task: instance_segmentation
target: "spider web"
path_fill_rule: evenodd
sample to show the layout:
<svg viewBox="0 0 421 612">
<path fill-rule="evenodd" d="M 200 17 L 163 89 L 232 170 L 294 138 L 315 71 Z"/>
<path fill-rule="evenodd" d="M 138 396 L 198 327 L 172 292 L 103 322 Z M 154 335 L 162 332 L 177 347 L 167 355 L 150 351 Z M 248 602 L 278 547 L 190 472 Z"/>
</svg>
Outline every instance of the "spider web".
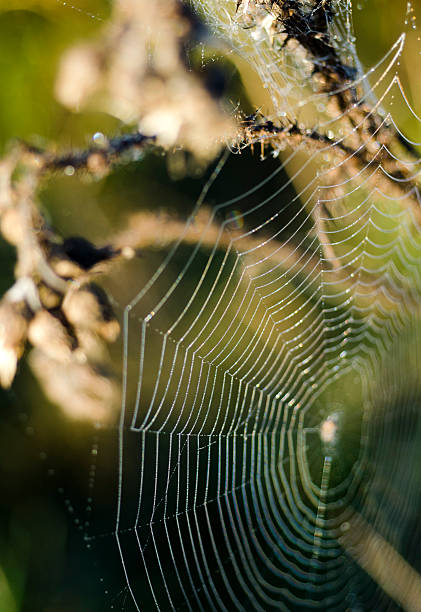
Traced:
<svg viewBox="0 0 421 612">
<path fill-rule="evenodd" d="M 365 140 L 344 154 L 339 145 L 351 140 L 361 125 L 347 120 L 349 109 L 331 115 L 328 96 L 309 85 L 313 64 L 293 46 L 277 47 L 261 18 L 245 29 L 234 3 L 200 2 L 200 9 L 232 51 L 251 63 L 269 94 L 267 118 L 297 117 L 300 124 L 326 135 L 329 141 L 317 147 L 303 137 L 292 147 L 283 144 L 262 150 L 264 156 L 279 156 L 279 166 L 271 165 L 265 178 L 226 200 L 213 204 L 212 192 L 224 179 L 225 166 L 238 151 L 226 151 L 218 162 L 178 237 L 160 249 L 160 261 L 124 309 L 123 398 L 120 422 L 115 530 L 101 534 L 100 520 L 85 537 L 91 545 L 117 546 L 125 577 L 123 609 L 131 601 L 135 609 L 244 610 L 300 609 L 347 610 L 391 609 L 390 591 L 375 571 L 353 554 L 361 543 L 361 532 L 353 526 L 357 515 L 416 568 L 416 543 L 409 538 L 419 506 L 419 475 L 416 468 L 417 455 L 420 279 L 421 242 L 416 142 L 399 131 L 393 108 L 404 109 L 413 125 L 420 120 L 406 97 L 399 76 L 399 61 L 405 49 L 405 31 L 371 70 L 363 72 L 355 52 L 351 2 L 339 2 L 331 33 L 342 58 L 356 69 L 356 81 L 370 110 L 361 123 L 380 116 L 380 123 L 365 131 Z M 358 543 L 351 550 L 342 537 L 353 530 Z M 409 30 L 415 13 L 408 7 Z M 384 132 L 395 134 L 383 143 Z M 402 578 L 401 592 L 409 591 Z"/>
</svg>

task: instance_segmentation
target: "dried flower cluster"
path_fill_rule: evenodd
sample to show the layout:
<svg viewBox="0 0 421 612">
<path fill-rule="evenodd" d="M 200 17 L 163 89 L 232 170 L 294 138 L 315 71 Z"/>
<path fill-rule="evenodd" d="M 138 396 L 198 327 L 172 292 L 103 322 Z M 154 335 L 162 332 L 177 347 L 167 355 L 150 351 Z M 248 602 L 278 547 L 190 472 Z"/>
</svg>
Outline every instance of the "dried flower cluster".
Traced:
<svg viewBox="0 0 421 612">
<path fill-rule="evenodd" d="M 64 240 L 45 223 L 35 200 L 35 190 L 38 183 L 39 169 L 22 164 L 22 157 L 18 160 L 16 152 L 1 162 L 0 171 L 1 190 L 0 215 L 0 230 L 3 237 L 17 249 L 16 282 L 0 301 L 0 385 L 8 388 L 14 379 L 18 361 L 28 341 L 33 347 L 29 361 L 47 396 L 71 416 L 102 421 L 112 418 L 119 396 L 118 386 L 110 370 L 105 343 L 114 341 L 119 333 L 119 325 L 106 294 L 92 279 L 106 263 L 120 256 L 122 252 L 109 245 L 98 248 L 82 237 L 71 237 Z"/>
<path fill-rule="evenodd" d="M 65 105 L 77 109 L 92 104 L 143 130 L 109 139 L 99 132 L 94 139 L 95 144 L 87 150 L 61 154 L 42 150 L 30 145 L 20 144 L 0 164 L 0 233 L 17 249 L 16 282 L 0 302 L 0 385 L 8 388 L 14 379 L 18 362 L 28 341 L 33 347 L 28 360 L 47 396 L 73 417 L 102 421 L 112 419 L 119 401 L 119 388 L 110 369 L 105 343 L 116 340 L 120 329 L 106 294 L 91 278 L 119 256 L 132 256 L 132 249 L 116 249 L 109 245 L 98 248 L 82 237 L 62 238 L 46 224 L 35 199 L 41 177 L 60 171 L 70 175 L 79 170 L 100 177 L 109 172 L 114 164 L 133 160 L 149 146 L 172 148 L 181 146 L 202 163 L 210 161 L 234 133 L 234 120 L 223 111 L 219 97 L 188 65 L 188 48 L 204 26 L 177 0 L 120 0 L 115 3 L 113 14 L 97 42 L 71 48 L 63 58 L 56 85 L 56 98 Z"/>
<path fill-rule="evenodd" d="M 97 43 L 73 47 L 63 58 L 56 86 L 57 99 L 68 107 L 76 109 L 93 102 L 129 124 L 135 123 L 143 134 L 155 137 L 157 144 L 167 148 L 180 146 L 201 160 L 210 161 L 234 133 L 234 123 L 198 76 L 187 65 L 186 44 L 196 35 L 197 21 L 180 3 L 173 0 L 119 0 L 115 4 L 113 17 Z"/>
</svg>

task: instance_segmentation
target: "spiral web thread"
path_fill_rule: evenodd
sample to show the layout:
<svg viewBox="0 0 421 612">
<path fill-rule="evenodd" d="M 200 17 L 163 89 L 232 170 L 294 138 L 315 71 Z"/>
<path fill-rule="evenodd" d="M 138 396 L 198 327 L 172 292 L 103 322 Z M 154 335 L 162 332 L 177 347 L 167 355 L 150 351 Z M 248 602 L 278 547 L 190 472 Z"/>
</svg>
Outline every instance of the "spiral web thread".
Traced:
<svg viewBox="0 0 421 612">
<path fill-rule="evenodd" d="M 115 537 L 126 580 L 126 589 L 136 610 L 202 610 L 389 609 L 390 602 L 379 585 L 353 561 L 341 539 L 352 527 L 357 512 L 398 549 L 401 535 L 395 522 L 405 523 L 418 497 L 409 493 L 391 510 L 378 510 L 388 493 L 385 446 L 391 431 L 379 426 L 393 418 L 383 408 L 390 397 L 399 397 L 399 415 L 405 415 L 416 400 L 414 376 L 417 367 L 421 269 L 420 197 L 418 191 L 419 161 L 413 153 L 418 144 L 403 134 L 386 144 L 378 144 L 383 129 L 398 129 L 392 109 L 404 107 L 413 125 L 420 120 L 406 98 L 399 76 L 399 60 L 405 48 L 405 31 L 377 64 L 363 75 L 355 53 L 350 2 L 341 2 L 333 29 L 338 48 L 358 70 L 357 80 L 372 113 L 381 116 L 381 124 L 354 153 L 339 156 L 337 143 L 351 136 L 353 128 L 345 120 L 349 110 L 332 117 L 326 111 L 327 96 L 302 90 L 310 67 L 298 68 L 293 51 L 276 52 L 268 34 L 259 25 L 238 36 L 234 1 L 212 10 L 210 1 L 201 6 L 208 18 L 231 43 L 254 66 L 273 102 L 273 118 L 302 116 L 307 125 L 318 112 L 317 130 L 330 136 L 331 143 L 313 149 L 304 138 L 295 148 L 278 147 L 283 162 L 260 183 L 228 200 L 208 208 L 213 185 L 224 180 L 224 167 L 232 153 L 228 150 L 218 162 L 177 242 L 162 251 L 162 261 L 124 311 L 123 403 L 119 431 L 119 477 Z M 369 162 L 353 163 L 364 146 L 371 155 Z M 407 172 L 392 176 L 393 163 Z M 410 358 L 398 342 L 405 336 Z M 293 184 L 297 195 L 287 197 Z M 409 490 L 415 484 L 408 475 Z"/>
</svg>

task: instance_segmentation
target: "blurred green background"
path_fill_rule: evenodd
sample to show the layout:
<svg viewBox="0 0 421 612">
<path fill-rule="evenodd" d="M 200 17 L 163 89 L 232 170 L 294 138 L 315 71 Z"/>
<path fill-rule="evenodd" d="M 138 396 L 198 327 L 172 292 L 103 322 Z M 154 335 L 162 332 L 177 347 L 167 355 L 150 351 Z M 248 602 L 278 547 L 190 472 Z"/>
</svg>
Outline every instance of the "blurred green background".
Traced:
<svg viewBox="0 0 421 612">
<path fill-rule="evenodd" d="M 100 611 L 110 607 L 109 580 L 102 581 L 105 572 L 114 576 L 115 584 L 124 584 L 119 563 L 110 558 L 107 570 L 83 540 L 81 522 L 89 520 L 90 472 L 97 459 L 95 432 L 91 425 L 76 424 L 63 417 L 59 409 L 45 400 L 23 359 L 11 391 L 0 391 L 0 612 L 65 612 Z M 95 131 L 114 137 L 126 128 L 114 117 L 98 112 L 72 113 L 58 104 L 53 95 L 54 81 L 61 53 L 77 41 L 94 37 L 110 15 L 111 2 L 100 0 L 82 0 L 69 4 L 56 0 L 0 0 L 0 152 L 5 153 L 13 140 L 19 138 L 40 146 L 53 144 L 58 148 L 70 149 L 89 146 Z M 132 163 L 98 182 L 71 177 L 56 177 L 44 187 L 40 196 L 45 214 L 64 235 L 80 234 L 98 242 L 104 242 L 125 226 L 129 215 L 138 210 L 162 207 L 183 216 L 190 212 L 204 180 L 200 174 L 174 182 L 163 157 L 153 154 L 137 163 Z M 366 68 L 378 60 L 402 31 L 407 3 L 382 0 L 362 0 L 354 6 L 357 47 L 363 64 Z M 244 175 L 256 183 L 277 164 L 270 161 L 261 169 L 257 156 L 245 155 L 227 166 L 224 183 L 211 195 L 217 201 L 244 187 Z M 421 89 L 421 71 L 413 72 L 413 58 L 421 49 L 417 32 L 409 27 L 406 51 L 401 61 L 401 74 L 409 101 L 416 109 Z M 235 104 L 240 97 L 249 110 L 257 106 L 260 94 L 258 82 L 247 83 L 248 103 L 243 93 L 235 67 L 224 62 L 228 85 L 228 94 Z M 14 250 L 0 240 L 0 292 L 4 292 L 13 283 Z M 405 112 L 396 108 L 396 116 L 403 131 L 420 140 L 419 125 Z M 112 439 L 115 433 L 111 428 L 108 452 L 99 458 L 103 472 L 114 469 L 116 457 Z M 97 507 L 107 525 L 106 512 L 110 505 L 106 490 L 97 490 Z M 132 287 L 122 278 L 119 287 L 118 303 L 124 307 L 132 295 Z M 118 343 L 113 350 L 118 364 L 121 347 Z M 121 610 L 123 601 L 116 596 L 115 607 Z"/>
</svg>

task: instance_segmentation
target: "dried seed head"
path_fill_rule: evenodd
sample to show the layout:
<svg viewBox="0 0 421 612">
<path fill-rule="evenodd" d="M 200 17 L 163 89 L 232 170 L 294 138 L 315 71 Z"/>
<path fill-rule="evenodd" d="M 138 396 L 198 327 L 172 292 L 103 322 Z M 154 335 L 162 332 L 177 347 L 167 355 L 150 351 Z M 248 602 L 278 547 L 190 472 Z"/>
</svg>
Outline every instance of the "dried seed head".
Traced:
<svg viewBox="0 0 421 612">
<path fill-rule="evenodd" d="M 94 283 L 89 283 L 76 290 L 72 290 L 67 293 L 64 299 L 62 309 L 67 319 L 75 328 L 86 329 L 93 331 L 109 342 L 113 341 L 117 338 L 120 329 L 119 325 L 107 296 L 103 289 Z"/>
<path fill-rule="evenodd" d="M 3 299 L 0 303 L 0 343 L 4 346 L 13 347 L 17 348 L 25 342 L 28 324 L 27 319 L 28 312 L 27 314 L 26 304 L 19 302 L 13 302 Z"/>
<path fill-rule="evenodd" d="M 101 318 L 101 305 L 95 293 L 91 291 L 90 286 L 86 285 L 78 289 L 69 291 L 64 298 L 62 308 L 65 315 L 69 322 L 76 327 L 87 328 L 94 327 Z"/>
<path fill-rule="evenodd" d="M 101 362 L 105 360 L 107 356 L 107 351 L 102 339 L 95 333 L 86 328 L 77 327 L 75 331 L 78 341 L 77 358 L 81 361 L 89 359 L 97 362 Z"/>
<path fill-rule="evenodd" d="M 56 95 L 58 100 L 67 107 L 78 108 L 92 92 L 96 86 L 101 74 L 100 62 L 100 58 L 93 48 L 86 45 L 80 45 L 72 49 L 65 54 L 62 60 L 58 80 L 56 84 Z"/>
<path fill-rule="evenodd" d="M 5 388 L 9 388 L 11 385 L 15 376 L 17 368 L 18 356 L 17 351 L 13 348 L 5 346 L 0 343 L 0 383 L 1 387 Z"/>
<path fill-rule="evenodd" d="M 15 303 L 4 299 L 0 303 L 0 385 L 5 388 L 9 388 L 12 383 L 16 372 L 18 359 L 22 353 L 27 331 L 27 322 L 25 305 L 17 302 Z"/>
<path fill-rule="evenodd" d="M 44 283 L 40 283 L 38 286 L 38 290 L 39 298 L 43 307 L 44 307 L 48 310 L 56 309 L 60 304 L 62 300 L 62 295 L 56 291 L 52 289 Z"/>
<path fill-rule="evenodd" d="M 97 327 L 97 332 L 102 338 L 108 342 L 115 342 L 120 332 L 120 326 L 117 320 L 114 319 L 109 321 L 103 321 L 101 325 Z"/>
<path fill-rule="evenodd" d="M 49 261 L 50 266 L 56 274 L 62 278 L 67 279 L 74 279 L 79 278 L 83 273 L 84 275 L 84 270 L 76 263 L 65 257 L 52 257 Z"/>
<path fill-rule="evenodd" d="M 43 233 L 48 234 L 43 217 L 36 207 L 31 207 L 28 220 L 18 207 L 13 203 L 2 211 L 0 219 L 0 230 L 3 236 L 7 241 L 15 246 L 22 245 L 27 236 L 28 224 L 31 226 L 31 230 L 38 233 L 38 239 L 43 240 Z"/>
<path fill-rule="evenodd" d="M 0 163 L 0 210 L 2 210 L 10 205 L 13 201 L 12 175 L 15 167 L 15 160 L 13 155 L 3 158 Z"/>
<path fill-rule="evenodd" d="M 0 222 L 0 229 L 3 236 L 9 243 L 16 246 L 23 243 L 24 237 L 24 231 L 20 213 L 15 207 L 9 207 L 2 214 Z"/>
<path fill-rule="evenodd" d="M 58 318 L 46 310 L 42 310 L 37 312 L 29 325 L 28 332 L 28 338 L 32 345 L 42 350 L 50 357 L 61 362 L 68 362 L 71 357 L 72 351 L 75 347 L 76 341 Z"/>
<path fill-rule="evenodd" d="M 82 420 L 109 422 L 115 418 L 120 399 L 119 387 L 116 382 L 105 369 L 93 366 L 87 362 L 83 363 L 73 360 L 67 364 L 60 363 L 52 359 L 39 349 L 34 349 L 29 356 L 30 366 L 39 380 L 44 391 L 50 401 L 58 405 L 70 418 Z"/>
</svg>

